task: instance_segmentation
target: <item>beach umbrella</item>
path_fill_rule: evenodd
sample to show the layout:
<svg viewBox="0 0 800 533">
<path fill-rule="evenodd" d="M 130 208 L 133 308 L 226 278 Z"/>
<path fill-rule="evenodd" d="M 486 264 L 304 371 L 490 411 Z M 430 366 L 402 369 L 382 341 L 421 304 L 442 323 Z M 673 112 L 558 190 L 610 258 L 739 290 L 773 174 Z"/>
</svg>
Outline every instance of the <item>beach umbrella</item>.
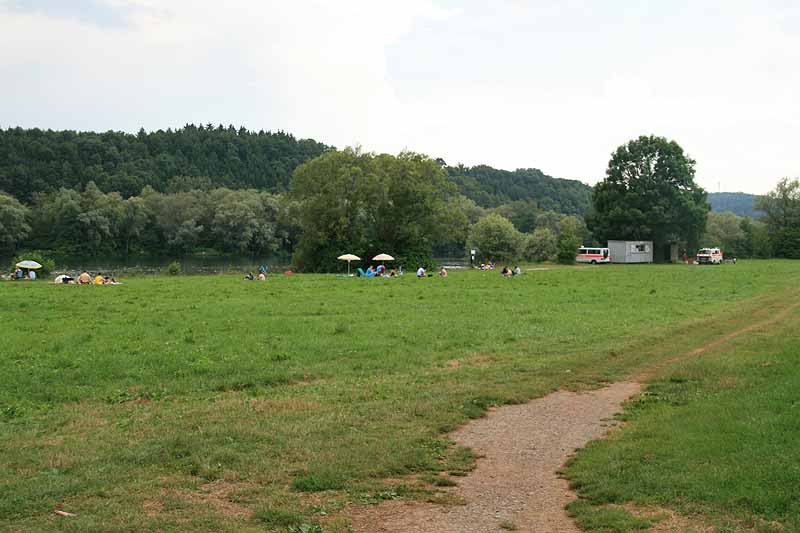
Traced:
<svg viewBox="0 0 800 533">
<path fill-rule="evenodd" d="M 16 267 L 20 268 L 29 269 L 33 270 L 42 268 L 42 265 L 35 261 L 29 260 L 26 260 L 16 263 Z"/>
<path fill-rule="evenodd" d="M 351 254 L 345 254 L 340 256 L 336 259 L 347 261 L 348 265 L 348 277 L 350 274 L 350 262 L 353 261 L 358 261 L 362 260 L 358 256 Z"/>
<path fill-rule="evenodd" d="M 372 259 L 374 260 L 383 262 L 388 261 L 394 261 L 393 257 L 387 254 L 383 253 L 377 255 Z"/>
</svg>

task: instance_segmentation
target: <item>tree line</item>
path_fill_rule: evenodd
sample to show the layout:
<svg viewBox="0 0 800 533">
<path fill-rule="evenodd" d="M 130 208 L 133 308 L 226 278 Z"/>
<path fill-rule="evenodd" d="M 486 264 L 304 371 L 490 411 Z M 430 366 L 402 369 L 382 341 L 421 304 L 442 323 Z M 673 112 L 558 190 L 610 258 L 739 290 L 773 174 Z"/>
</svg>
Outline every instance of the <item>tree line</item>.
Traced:
<svg viewBox="0 0 800 533">
<path fill-rule="evenodd" d="M 486 209 L 460 193 L 439 161 L 407 151 L 396 156 L 363 152 L 349 148 L 339 151 L 331 150 L 296 167 L 286 192 L 212 187 L 198 180 L 173 180 L 171 191 L 161 192 L 147 185 L 140 194 L 127 197 L 118 192 L 105 192 L 92 181 L 80 189 L 62 187 L 53 191 L 35 193 L 30 202 L 22 202 L 12 196 L 0 193 L 0 253 L 12 253 L 19 248 L 47 250 L 57 253 L 94 255 L 147 253 L 180 256 L 207 250 L 251 255 L 280 254 L 293 257 L 294 263 L 305 271 L 329 271 L 340 267 L 335 258 L 346 251 L 369 257 L 383 251 L 392 253 L 405 265 L 431 265 L 433 255 L 463 255 L 467 246 L 478 246 L 481 258 L 499 260 L 523 257 L 533 260 L 548 260 L 555 252 L 558 239 L 566 230 L 590 238 L 581 218 L 541 209 L 532 201 Z M 513 228 L 510 250 L 504 237 L 493 243 L 490 228 L 499 221 L 503 228 Z M 519 231 L 515 223 L 530 231 Z"/>
<path fill-rule="evenodd" d="M 609 239 L 655 240 L 657 251 L 662 244 L 679 243 L 691 250 L 699 245 L 720 246 L 730 255 L 742 257 L 797 256 L 800 242 L 800 197 L 796 180 L 784 180 L 773 192 L 759 200 L 758 208 L 766 214 L 761 222 L 727 213 L 710 213 L 706 192 L 694 182 L 694 163 L 675 142 L 654 136 L 638 138 L 616 149 L 609 162 L 606 179 L 592 188 L 587 207 L 578 195 L 572 208 L 549 209 L 548 196 L 527 197 L 513 186 L 517 178 L 537 171 L 517 171 L 480 202 L 465 192 L 463 176 L 477 182 L 496 173 L 489 167 L 447 167 L 443 161 L 407 151 L 397 155 L 365 153 L 357 149 L 336 150 L 319 144 L 317 156 L 304 155 L 290 161 L 296 166 L 270 190 L 244 186 L 247 174 L 238 174 L 230 186 L 220 185 L 221 176 L 164 174 L 152 179 L 160 188 L 147 184 L 133 195 L 91 182 L 32 191 L 29 196 L 0 192 L 0 253 L 12 253 L 21 247 L 82 254 L 137 253 L 186 255 L 206 250 L 253 255 L 284 253 L 305 271 L 328 271 L 337 268 L 336 257 L 345 251 L 368 257 L 382 251 L 394 254 L 406 265 L 430 264 L 432 256 L 463 255 L 466 249 L 477 249 L 477 261 L 553 260 L 571 261 L 579 244 L 598 245 Z M 188 134 L 211 137 L 272 138 L 276 135 L 217 128 L 186 126 L 176 137 Z M 556 180 L 543 175 L 519 182 L 545 187 L 572 187 L 567 180 Z"/>
</svg>

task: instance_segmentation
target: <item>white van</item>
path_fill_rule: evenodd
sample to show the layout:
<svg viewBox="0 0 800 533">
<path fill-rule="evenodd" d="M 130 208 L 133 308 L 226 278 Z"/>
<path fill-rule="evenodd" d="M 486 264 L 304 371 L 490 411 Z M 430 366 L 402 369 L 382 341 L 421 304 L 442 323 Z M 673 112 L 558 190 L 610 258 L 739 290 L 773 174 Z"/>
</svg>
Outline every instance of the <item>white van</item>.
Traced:
<svg viewBox="0 0 800 533">
<path fill-rule="evenodd" d="M 722 251 L 718 248 L 704 248 L 697 251 L 696 259 L 698 264 L 721 264 L 723 261 L 723 255 Z"/>
<path fill-rule="evenodd" d="M 584 263 L 596 264 L 603 263 L 610 263 L 610 255 L 609 248 L 595 247 L 580 247 L 575 258 L 575 262 Z"/>
</svg>

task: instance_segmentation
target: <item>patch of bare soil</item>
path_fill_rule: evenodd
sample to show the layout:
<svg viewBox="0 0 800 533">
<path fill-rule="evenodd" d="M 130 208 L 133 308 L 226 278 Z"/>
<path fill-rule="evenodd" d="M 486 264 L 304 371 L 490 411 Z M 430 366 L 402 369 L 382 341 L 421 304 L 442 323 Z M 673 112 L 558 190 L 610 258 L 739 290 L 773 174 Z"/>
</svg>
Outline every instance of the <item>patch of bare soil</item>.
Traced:
<svg viewBox="0 0 800 533">
<path fill-rule="evenodd" d="M 563 508 L 575 497 L 569 491 L 567 482 L 556 474 L 573 452 L 590 441 L 601 437 L 614 423 L 610 418 L 621 409 L 621 403 L 641 390 L 639 383 L 619 382 L 608 387 L 585 393 L 559 391 L 525 404 L 501 407 L 450 435 L 458 444 L 469 447 L 479 456 L 476 470 L 466 477 L 454 478 L 459 486 L 447 490 L 454 501 L 463 500 L 464 505 L 446 506 L 415 502 L 389 502 L 370 508 L 349 510 L 354 530 L 366 532 L 494 532 L 510 530 L 533 532 L 579 532 Z"/>
</svg>

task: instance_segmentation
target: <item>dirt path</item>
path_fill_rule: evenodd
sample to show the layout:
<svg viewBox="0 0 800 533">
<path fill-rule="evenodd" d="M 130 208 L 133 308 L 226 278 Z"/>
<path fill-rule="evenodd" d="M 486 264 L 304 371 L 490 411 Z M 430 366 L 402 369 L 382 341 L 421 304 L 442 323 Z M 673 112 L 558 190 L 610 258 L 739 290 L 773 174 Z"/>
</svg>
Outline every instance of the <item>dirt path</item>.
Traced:
<svg viewBox="0 0 800 533">
<path fill-rule="evenodd" d="M 456 478 L 460 485 L 451 490 L 453 495 L 464 500 L 466 505 L 445 506 L 412 502 L 391 502 L 367 509 L 352 517 L 354 530 L 360 532 L 498 532 L 516 527 L 516 531 L 537 532 L 579 532 L 577 528 L 565 513 L 564 506 L 573 499 L 566 481 L 558 477 L 557 472 L 575 450 L 602 436 L 613 422 L 608 419 L 620 411 L 622 402 L 641 390 L 638 383 L 620 382 L 606 388 L 586 393 L 559 391 L 525 404 L 501 407 L 450 435 L 459 444 L 470 447 L 479 457 L 476 470 L 466 477 Z"/>
<path fill-rule="evenodd" d="M 480 458 L 475 471 L 463 478 L 456 478 L 460 484 L 449 492 L 466 504 L 448 506 L 415 502 L 390 502 L 351 513 L 353 529 L 358 532 L 437 533 L 495 532 L 509 530 L 528 532 L 580 532 L 563 508 L 574 498 L 566 481 L 558 477 L 557 472 L 575 450 L 604 435 L 613 422 L 608 419 L 621 410 L 622 402 L 639 392 L 642 382 L 651 379 L 669 366 L 686 359 L 699 356 L 742 335 L 780 323 L 800 307 L 800 302 L 787 306 L 766 306 L 753 315 L 755 322 L 715 338 L 697 348 L 646 366 L 634 378 L 638 382 L 619 382 L 600 390 L 584 393 L 560 391 L 521 405 L 506 406 L 490 411 L 487 417 L 473 422 L 450 435 L 456 442 L 472 449 Z"/>
</svg>

